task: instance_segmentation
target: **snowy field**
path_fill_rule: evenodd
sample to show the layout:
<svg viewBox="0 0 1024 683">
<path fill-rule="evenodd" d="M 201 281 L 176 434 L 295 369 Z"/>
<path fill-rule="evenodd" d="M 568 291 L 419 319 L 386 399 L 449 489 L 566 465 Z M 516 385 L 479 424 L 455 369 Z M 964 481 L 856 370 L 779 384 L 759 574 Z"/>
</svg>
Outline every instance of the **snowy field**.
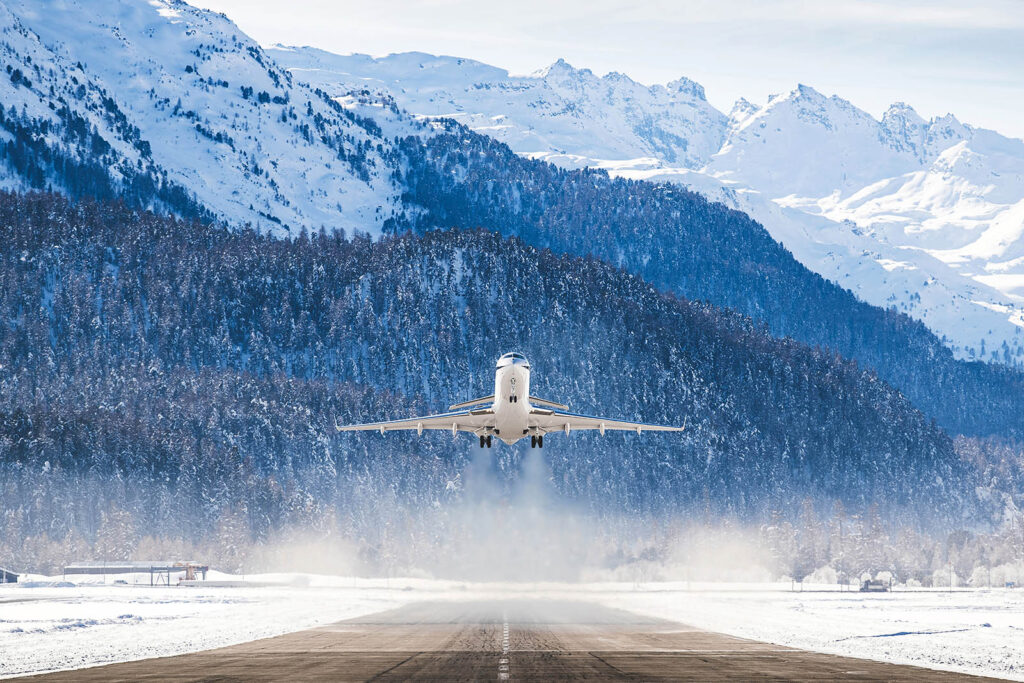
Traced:
<svg viewBox="0 0 1024 683">
<path fill-rule="evenodd" d="M 710 630 L 777 644 L 835 654 L 1024 681 L 1024 589 L 899 590 L 888 593 L 839 592 L 834 586 L 805 587 L 804 592 L 792 592 L 789 585 L 767 584 L 693 584 L 688 592 L 684 584 L 648 584 L 634 592 L 602 595 L 599 600 L 606 605 L 673 620 Z"/>
<path fill-rule="evenodd" d="M 378 581 L 292 576 L 245 577 L 257 586 L 150 587 L 148 574 L 135 586 L 130 576 L 127 585 L 88 583 L 64 584 L 58 579 L 0 586 L 0 677 L 76 668 L 204 650 L 287 633 L 395 607 L 411 600 L 412 592 L 390 588 L 385 580 Z M 209 580 L 229 578 L 210 572 Z M 439 583 L 432 590 L 444 593 Z"/>
<path fill-rule="evenodd" d="M 139 585 L 61 584 L 48 580 L 0 586 L 0 677 L 81 667 L 209 649 L 321 625 L 422 600 L 553 598 L 584 600 L 738 636 L 819 651 L 969 673 L 985 674 L 1024 681 L 1024 590 L 899 591 L 887 594 L 864 594 L 826 589 L 793 593 L 789 584 L 592 583 L 588 584 L 476 584 L 418 579 L 377 580 L 291 575 L 246 576 L 251 585 L 149 587 L 147 578 Z"/>
</svg>

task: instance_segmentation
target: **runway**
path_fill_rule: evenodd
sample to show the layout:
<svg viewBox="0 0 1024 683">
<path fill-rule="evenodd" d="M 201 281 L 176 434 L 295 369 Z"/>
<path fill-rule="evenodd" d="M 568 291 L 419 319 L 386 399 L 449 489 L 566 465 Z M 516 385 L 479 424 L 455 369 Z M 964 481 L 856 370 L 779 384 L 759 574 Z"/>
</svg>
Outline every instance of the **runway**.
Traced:
<svg viewBox="0 0 1024 683">
<path fill-rule="evenodd" d="M 332 625 L 215 650 L 37 676 L 18 680 L 49 681 L 517 681 L 529 680 L 720 681 L 754 680 L 771 681 L 928 681 L 987 680 L 964 675 L 797 650 L 695 629 L 687 626 L 581 602 L 535 601 L 501 602 L 424 602 Z"/>
</svg>

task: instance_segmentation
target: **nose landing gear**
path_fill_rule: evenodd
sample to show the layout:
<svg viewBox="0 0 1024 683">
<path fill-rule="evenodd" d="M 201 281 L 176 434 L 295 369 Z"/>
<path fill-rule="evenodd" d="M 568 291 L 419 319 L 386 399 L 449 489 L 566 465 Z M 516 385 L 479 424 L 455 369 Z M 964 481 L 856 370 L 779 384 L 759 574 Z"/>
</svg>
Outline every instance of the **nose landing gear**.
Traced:
<svg viewBox="0 0 1024 683">
<path fill-rule="evenodd" d="M 531 435 L 531 448 L 543 448 L 543 435 Z"/>
<path fill-rule="evenodd" d="M 482 448 L 486 447 L 491 449 L 492 443 L 492 435 L 479 435 L 479 447 Z"/>
</svg>

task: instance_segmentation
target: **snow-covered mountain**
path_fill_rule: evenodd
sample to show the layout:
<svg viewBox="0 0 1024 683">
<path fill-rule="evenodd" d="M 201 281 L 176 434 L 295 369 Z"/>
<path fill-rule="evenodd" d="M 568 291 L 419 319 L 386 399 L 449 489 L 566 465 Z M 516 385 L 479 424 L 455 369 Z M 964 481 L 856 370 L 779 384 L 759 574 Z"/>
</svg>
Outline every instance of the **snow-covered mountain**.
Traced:
<svg viewBox="0 0 1024 683">
<path fill-rule="evenodd" d="M 780 206 L 825 219 L 813 231 L 820 243 L 853 246 L 887 270 L 890 287 L 878 289 L 873 273 L 868 280 L 854 276 L 839 281 L 874 303 L 885 304 L 880 298 L 917 304 L 909 309 L 953 341 L 955 346 L 988 357 L 1005 343 L 1016 354 L 1024 339 L 1019 329 L 1024 323 L 1024 240 L 1024 142 L 966 125 L 949 115 L 926 122 L 908 104 L 896 103 L 878 121 L 839 97 L 827 97 L 804 85 L 785 96 L 774 97 L 764 106 L 732 122 L 724 145 L 702 171 L 732 186 L 753 189 Z M 821 273 L 829 274 L 823 265 L 804 260 Z M 981 354 L 981 341 L 986 341 L 989 354 Z M 796 253 L 801 247 L 786 240 Z"/>
<path fill-rule="evenodd" d="M 760 106 L 741 99 L 727 116 L 705 101 L 703 87 L 686 79 L 650 88 L 615 72 L 602 77 L 561 61 L 525 77 L 467 59 L 407 53 L 375 59 L 364 55 L 337 55 L 309 48 L 274 47 L 267 52 L 297 78 L 334 95 L 363 90 L 391 95 L 403 108 L 425 117 L 450 117 L 507 144 L 518 153 L 568 167 L 597 166 L 622 176 L 680 183 L 752 215 L 808 267 L 850 289 L 870 304 L 900 309 L 924 321 L 962 357 L 1021 363 L 1024 353 L 1024 142 L 962 124 L 951 115 L 925 122 L 908 104 L 894 104 L 880 121 L 839 97 L 827 97 L 803 85 Z"/>
<path fill-rule="evenodd" d="M 72 174 L 61 172 L 67 164 L 100 164 L 114 186 L 138 183 L 177 188 L 207 210 L 235 224 L 251 223 L 282 234 L 303 226 L 353 229 L 375 232 L 396 206 L 397 192 L 380 158 L 387 144 L 379 127 L 304 85 L 299 85 L 226 17 L 171 0 L 144 3 L 127 0 L 1 0 L 0 5 L 0 52 L 6 73 L 0 80 L 0 101 L 6 109 L 0 139 L 27 151 L 7 156 L 18 159 L 32 153 L 36 159 L 25 164 L 31 171 L 0 167 L 0 186 L 25 189 L 27 175 L 44 175 L 34 185 L 67 190 Z M 84 187 L 81 194 L 97 194 Z"/>
<path fill-rule="evenodd" d="M 670 164 L 694 169 L 705 164 L 721 146 L 729 120 L 707 102 L 702 86 L 686 78 L 648 88 L 617 72 L 599 78 L 588 69 L 576 69 L 562 60 L 528 76 L 512 76 L 505 70 L 467 59 L 438 57 L 422 53 L 402 53 L 378 59 L 359 54 L 342 56 L 310 48 L 274 47 L 267 51 L 299 79 L 335 94 L 350 90 L 387 91 L 414 114 L 453 118 L 475 130 L 495 137 L 518 152 L 542 154 L 575 154 L 591 159 L 623 159 L 649 155 Z"/>
</svg>

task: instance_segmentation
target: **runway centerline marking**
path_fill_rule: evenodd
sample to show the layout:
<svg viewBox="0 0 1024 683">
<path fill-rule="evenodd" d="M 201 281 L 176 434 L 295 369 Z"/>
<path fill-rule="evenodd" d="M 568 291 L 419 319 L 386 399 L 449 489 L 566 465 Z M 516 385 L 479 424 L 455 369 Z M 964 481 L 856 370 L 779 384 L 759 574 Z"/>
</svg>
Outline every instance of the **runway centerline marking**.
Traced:
<svg viewBox="0 0 1024 683">
<path fill-rule="evenodd" d="M 498 676 L 499 680 L 509 680 L 509 651 L 510 647 L 509 632 L 509 627 L 507 613 L 503 611 L 503 626 L 502 649 L 502 655 L 499 659 Z"/>
</svg>

